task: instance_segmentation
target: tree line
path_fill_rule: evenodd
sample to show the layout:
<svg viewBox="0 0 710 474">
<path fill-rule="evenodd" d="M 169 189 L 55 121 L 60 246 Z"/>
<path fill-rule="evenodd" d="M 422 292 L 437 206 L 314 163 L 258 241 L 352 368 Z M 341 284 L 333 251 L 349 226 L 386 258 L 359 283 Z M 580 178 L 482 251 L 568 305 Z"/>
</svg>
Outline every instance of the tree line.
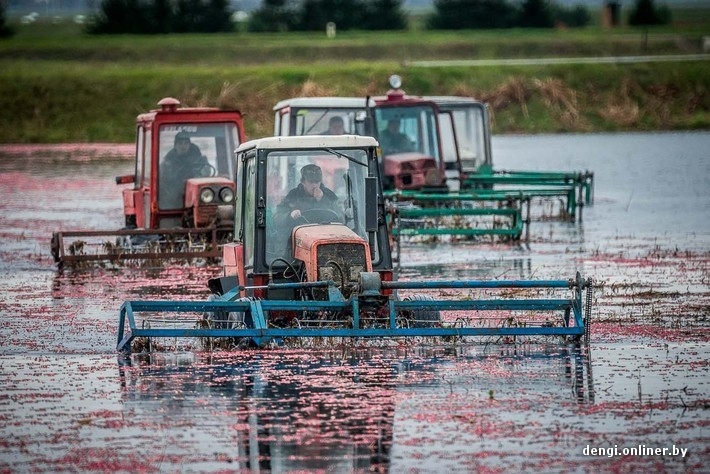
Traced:
<svg viewBox="0 0 710 474">
<path fill-rule="evenodd" d="M 233 11 L 229 0 L 102 0 L 96 14 L 92 15 L 86 26 L 86 32 L 94 34 L 145 34 L 230 32 L 237 29 L 255 32 L 323 31 L 328 23 L 333 22 L 339 30 L 405 30 L 409 27 L 407 14 L 403 10 L 403 0 L 263 0 L 262 6 L 243 19 Z M 551 28 L 557 26 L 580 27 L 588 25 L 592 17 L 584 5 L 566 7 L 549 0 L 524 0 L 520 3 L 513 0 L 434 0 L 434 10 L 425 20 L 426 29 L 442 30 L 516 28 Z M 636 0 L 627 18 L 630 25 L 654 25 L 671 23 L 671 12 L 665 5 L 656 6 L 653 0 Z M 14 31 L 7 23 L 4 1 L 0 0 L 0 37 L 13 35 Z"/>
</svg>

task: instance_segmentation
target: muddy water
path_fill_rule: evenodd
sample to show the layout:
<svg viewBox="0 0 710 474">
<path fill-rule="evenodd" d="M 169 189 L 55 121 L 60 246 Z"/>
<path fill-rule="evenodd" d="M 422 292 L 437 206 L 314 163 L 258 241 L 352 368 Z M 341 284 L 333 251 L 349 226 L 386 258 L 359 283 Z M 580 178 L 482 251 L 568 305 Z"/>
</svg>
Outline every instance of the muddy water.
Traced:
<svg viewBox="0 0 710 474">
<path fill-rule="evenodd" d="M 0 461 L 1 472 L 245 472 L 327 471 L 332 472 L 496 472 L 503 470 L 554 472 L 705 472 L 710 457 L 709 370 L 710 263 L 710 134 L 706 133 L 498 137 L 493 142 L 497 169 L 592 169 L 596 175 L 595 205 L 584 208 L 582 223 L 533 221 L 529 245 L 511 246 L 487 242 L 408 245 L 403 250 L 403 278 L 571 278 L 577 270 L 598 281 L 590 349 L 535 339 L 508 345 L 494 339 L 460 346 L 390 344 L 385 347 L 314 347 L 212 354 L 196 352 L 163 353 L 119 363 L 114 353 L 118 306 L 126 299 L 204 299 L 206 279 L 219 273 L 219 269 L 186 267 L 56 272 L 49 253 L 49 238 L 53 230 L 118 228 L 122 225 L 120 189 L 112 178 L 131 172 L 130 147 L 84 151 L 71 148 L 30 153 L 5 147 L 0 152 Z M 688 449 L 686 456 L 648 453 L 648 448 Z M 586 448 L 617 448 L 615 455 L 584 456 Z M 645 456 L 623 455 L 623 449 L 642 446 Z"/>
</svg>

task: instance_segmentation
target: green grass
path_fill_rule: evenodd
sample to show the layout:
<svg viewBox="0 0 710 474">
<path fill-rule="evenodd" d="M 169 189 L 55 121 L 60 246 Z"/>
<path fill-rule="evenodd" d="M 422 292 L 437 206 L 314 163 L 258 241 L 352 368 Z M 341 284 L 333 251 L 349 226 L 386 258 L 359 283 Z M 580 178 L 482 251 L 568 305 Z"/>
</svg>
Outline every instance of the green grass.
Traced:
<svg viewBox="0 0 710 474">
<path fill-rule="evenodd" d="M 129 36 L 87 36 L 74 24 L 17 25 L 17 36 L 0 41 L 0 143 L 132 142 L 136 114 L 155 107 L 160 98 L 173 95 L 188 105 L 215 105 L 240 108 L 247 116 L 247 132 L 250 138 L 272 134 L 273 104 L 292 96 L 373 95 L 385 93 L 387 76 L 396 72 L 404 77 L 404 88 L 409 94 L 470 95 L 490 103 L 496 133 L 523 133 L 690 129 L 710 129 L 710 69 L 708 61 L 674 63 L 423 68 L 406 66 L 406 61 L 419 60 L 597 56 L 701 53 L 701 38 L 710 24 L 710 20 L 680 27 L 650 28 L 647 39 L 643 29 L 590 27 L 578 30 L 523 30 L 443 32 L 342 32 L 333 40 L 320 33 Z"/>
</svg>

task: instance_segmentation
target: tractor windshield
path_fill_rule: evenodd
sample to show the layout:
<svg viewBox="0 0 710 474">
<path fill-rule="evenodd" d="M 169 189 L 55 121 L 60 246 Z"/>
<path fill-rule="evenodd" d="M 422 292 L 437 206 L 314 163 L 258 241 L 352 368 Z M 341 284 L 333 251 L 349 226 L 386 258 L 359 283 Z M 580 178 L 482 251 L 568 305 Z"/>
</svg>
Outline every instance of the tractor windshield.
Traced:
<svg viewBox="0 0 710 474">
<path fill-rule="evenodd" d="M 219 123 L 192 124 L 186 123 L 164 125 L 160 127 L 158 140 L 159 176 L 159 208 L 164 209 L 179 209 L 184 207 L 185 182 L 188 178 L 222 176 L 233 179 L 235 168 L 232 152 L 239 144 L 237 127 L 233 122 Z"/>
<path fill-rule="evenodd" d="M 437 112 L 433 106 L 427 105 L 395 107 L 380 107 L 375 109 L 375 125 L 377 132 L 377 138 L 385 155 L 409 152 L 417 152 L 434 157 L 437 163 L 441 163 L 437 123 Z"/>
<path fill-rule="evenodd" d="M 277 134 L 282 135 L 335 135 L 346 134 L 367 135 L 364 126 L 365 108 L 341 108 L 331 107 L 325 108 L 295 107 L 290 115 L 291 119 L 282 120 L 283 130 L 277 130 Z"/>
<path fill-rule="evenodd" d="M 338 223 L 345 224 L 364 239 L 368 239 L 365 228 L 365 179 L 368 169 L 362 165 L 368 162 L 365 150 L 359 149 L 320 149 L 318 150 L 276 150 L 269 153 L 266 164 L 267 168 L 266 258 L 267 264 L 278 258 L 292 261 L 290 243 L 291 232 L 295 226 L 305 224 L 321 224 Z"/>
</svg>

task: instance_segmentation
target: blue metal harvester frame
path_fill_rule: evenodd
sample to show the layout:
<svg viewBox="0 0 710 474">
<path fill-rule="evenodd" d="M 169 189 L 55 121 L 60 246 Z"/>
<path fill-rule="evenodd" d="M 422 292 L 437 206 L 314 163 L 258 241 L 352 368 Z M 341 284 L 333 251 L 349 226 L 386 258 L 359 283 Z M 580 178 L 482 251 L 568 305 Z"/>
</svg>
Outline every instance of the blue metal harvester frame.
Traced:
<svg viewBox="0 0 710 474">
<path fill-rule="evenodd" d="M 586 288 L 588 300 L 591 293 L 591 281 L 583 279 L 578 272 L 576 279 L 569 280 L 451 281 L 444 280 L 419 282 L 381 281 L 381 289 L 396 290 L 493 289 L 570 289 L 573 296 L 566 298 L 539 298 L 517 299 L 509 298 L 446 300 L 401 300 L 392 296 L 385 297 L 387 318 L 381 319 L 376 327 L 363 327 L 360 317 L 362 305 L 367 306 L 380 293 L 364 291 L 347 301 L 331 282 L 273 284 L 269 288 L 298 287 L 328 287 L 330 301 L 307 301 L 238 299 L 238 288 L 212 301 L 127 301 L 120 307 L 117 351 L 131 353 L 131 343 L 136 337 L 159 338 L 195 337 L 200 338 L 250 338 L 259 347 L 289 337 L 335 337 L 358 338 L 434 336 L 566 336 L 578 338 L 588 333 L 590 304 L 584 305 L 583 295 Z M 530 325 L 486 327 L 471 326 L 463 317 L 454 323 L 423 327 L 408 327 L 397 317 L 402 311 L 421 311 L 487 311 L 494 310 L 563 312 L 562 325 Z M 235 328 L 195 327 L 181 328 L 139 326 L 136 322 L 136 314 L 148 312 L 157 313 L 208 313 L 217 311 L 242 313 L 245 327 Z M 351 318 L 342 318 L 341 327 L 270 327 L 268 323 L 269 311 L 284 311 L 316 313 L 320 311 L 328 311 L 351 315 Z"/>
</svg>

